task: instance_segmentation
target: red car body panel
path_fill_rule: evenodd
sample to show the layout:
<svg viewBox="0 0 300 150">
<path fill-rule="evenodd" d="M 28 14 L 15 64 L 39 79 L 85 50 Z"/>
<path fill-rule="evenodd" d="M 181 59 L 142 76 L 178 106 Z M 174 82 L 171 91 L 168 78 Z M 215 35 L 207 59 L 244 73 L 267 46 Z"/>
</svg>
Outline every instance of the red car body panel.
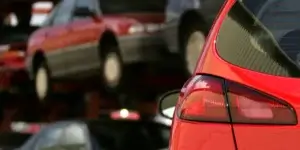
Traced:
<svg viewBox="0 0 300 150">
<path fill-rule="evenodd" d="M 181 150 L 185 149 L 194 150 L 220 150 L 218 149 L 229 150 L 237 149 L 244 150 L 298 150 L 300 147 L 299 141 L 300 133 L 300 128 L 299 124 L 292 126 L 261 125 L 241 124 L 231 124 L 207 123 L 182 121 L 175 113 L 172 132 L 172 139 L 170 140 L 171 150 Z M 197 67 L 193 76 L 200 74 L 208 74 L 218 76 L 228 80 L 234 81 L 250 87 L 254 87 L 258 90 L 263 91 L 271 95 L 284 100 L 293 106 L 297 114 L 297 118 L 299 121 L 300 89 L 300 79 L 283 77 L 270 75 L 257 72 L 236 66 L 222 59 L 217 52 L 216 41 L 220 28 L 224 19 L 236 0 L 228 0 L 223 9 L 216 20 L 208 38 L 202 54 L 199 59 Z M 236 142 L 236 147 L 234 146 L 234 142 Z"/>
</svg>

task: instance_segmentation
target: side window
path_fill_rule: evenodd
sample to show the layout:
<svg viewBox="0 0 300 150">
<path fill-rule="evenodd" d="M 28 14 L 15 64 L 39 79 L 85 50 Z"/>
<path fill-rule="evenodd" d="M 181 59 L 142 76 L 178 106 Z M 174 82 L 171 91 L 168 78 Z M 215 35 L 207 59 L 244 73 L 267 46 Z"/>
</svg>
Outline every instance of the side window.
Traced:
<svg viewBox="0 0 300 150">
<path fill-rule="evenodd" d="M 94 1 L 92 0 L 77 0 L 76 3 L 76 7 L 87 7 L 91 10 L 94 10 L 95 8 Z"/>
<path fill-rule="evenodd" d="M 81 124 L 74 124 L 67 126 L 64 131 L 63 139 L 59 142 L 63 145 L 66 146 L 74 146 L 79 147 L 77 146 L 82 146 L 82 149 L 86 148 L 87 139 L 86 138 L 86 134 L 84 128 Z"/>
<path fill-rule="evenodd" d="M 42 132 L 37 142 L 37 145 L 36 150 L 41 150 L 46 149 L 53 148 L 59 145 L 59 141 L 62 136 L 63 130 L 63 128 L 49 128 L 45 130 L 43 131 L 45 132 Z"/>
<path fill-rule="evenodd" d="M 88 9 L 95 12 L 95 5 L 93 0 L 76 0 L 75 9 L 78 8 L 83 8 L 81 7 L 90 8 Z M 72 20 L 74 20 L 88 18 L 89 16 L 84 17 L 80 16 L 81 17 L 77 16 L 74 16 L 73 14 Z"/>
<path fill-rule="evenodd" d="M 71 14 L 72 14 L 74 8 L 74 4 L 75 0 L 64 0 L 60 5 L 55 15 L 53 22 L 54 25 L 63 24 L 64 24 L 68 23 L 71 18 Z"/>
</svg>

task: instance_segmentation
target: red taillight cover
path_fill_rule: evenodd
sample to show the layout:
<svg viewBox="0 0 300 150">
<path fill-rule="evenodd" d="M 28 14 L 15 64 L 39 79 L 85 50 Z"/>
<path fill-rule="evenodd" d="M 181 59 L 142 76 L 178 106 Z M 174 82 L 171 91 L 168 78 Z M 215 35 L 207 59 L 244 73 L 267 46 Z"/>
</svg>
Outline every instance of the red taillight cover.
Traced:
<svg viewBox="0 0 300 150">
<path fill-rule="evenodd" d="M 228 82 L 228 97 L 231 113 L 232 121 L 236 123 L 256 123 L 279 124 L 297 124 L 296 114 L 292 106 L 286 102 L 282 100 L 276 98 L 262 93 L 250 88 L 245 87 L 233 82 Z"/>
<path fill-rule="evenodd" d="M 179 116 L 187 120 L 198 121 L 215 121 L 228 122 L 230 121 L 228 115 L 227 109 L 225 101 L 225 97 L 223 93 L 222 81 L 221 79 L 202 76 L 198 76 L 195 80 L 191 80 L 192 83 L 187 88 L 186 94 L 181 105 L 180 104 L 180 109 Z"/>
<path fill-rule="evenodd" d="M 223 122 L 240 123 L 263 124 L 297 124 L 297 119 L 296 114 L 291 105 L 284 101 L 273 97 L 240 84 L 217 77 L 203 75 L 200 75 L 193 77 L 187 85 L 182 100 L 179 105 L 178 114 L 179 118 L 190 121 Z"/>
</svg>

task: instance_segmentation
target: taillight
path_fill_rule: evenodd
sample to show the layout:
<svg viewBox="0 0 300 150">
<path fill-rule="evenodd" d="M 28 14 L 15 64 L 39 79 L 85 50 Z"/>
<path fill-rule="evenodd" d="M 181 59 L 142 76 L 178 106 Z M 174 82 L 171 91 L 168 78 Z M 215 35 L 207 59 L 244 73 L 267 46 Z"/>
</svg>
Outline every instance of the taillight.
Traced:
<svg viewBox="0 0 300 150">
<path fill-rule="evenodd" d="M 126 109 L 122 109 L 118 111 L 113 111 L 110 115 L 111 119 L 118 120 L 124 119 L 125 120 L 139 120 L 140 118 L 140 116 L 138 112 L 134 111 L 130 111 Z"/>
<path fill-rule="evenodd" d="M 230 122 L 226 105 L 225 101 L 225 97 L 223 93 L 223 83 L 222 79 L 205 76 L 197 76 L 188 84 L 186 92 L 187 93 L 184 97 L 181 105 L 180 106 L 179 117 L 186 120 L 195 121 L 209 121 L 226 122 Z"/>
<path fill-rule="evenodd" d="M 292 125 L 297 124 L 297 117 L 293 107 L 286 102 L 250 88 L 231 81 L 227 81 L 221 78 L 204 75 L 199 75 L 191 79 L 186 87 L 185 93 L 182 97 L 177 114 L 183 120 L 195 121 L 216 122 L 260 124 L 288 124 Z"/>
<path fill-rule="evenodd" d="M 292 106 L 282 100 L 273 97 L 262 93 L 250 88 L 245 87 L 240 85 L 236 83 L 228 82 L 228 98 L 230 107 L 232 122 L 237 123 L 243 123 L 266 124 L 297 124 L 296 114 Z"/>
<path fill-rule="evenodd" d="M 33 124 L 22 122 L 15 122 L 11 123 L 11 129 L 13 132 L 26 133 L 33 133 L 31 134 L 37 133 L 46 125 L 42 124 Z"/>
</svg>

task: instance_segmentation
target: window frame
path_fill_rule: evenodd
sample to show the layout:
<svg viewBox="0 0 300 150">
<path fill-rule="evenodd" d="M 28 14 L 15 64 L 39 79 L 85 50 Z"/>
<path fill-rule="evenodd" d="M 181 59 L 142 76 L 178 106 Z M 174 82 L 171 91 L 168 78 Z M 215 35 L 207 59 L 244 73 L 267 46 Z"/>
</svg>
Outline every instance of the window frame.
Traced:
<svg viewBox="0 0 300 150">
<path fill-rule="evenodd" d="M 65 0 L 61 1 L 58 5 L 59 5 L 52 19 L 51 24 L 53 26 L 67 24 L 70 22 L 71 22 L 73 14 L 75 7 L 76 0 Z M 70 10 L 69 15 L 70 15 L 68 19 L 63 23 L 55 23 L 55 18 L 56 20 L 59 15 L 60 17 L 59 13 L 60 15 L 59 11 L 64 7 L 62 7 L 64 3 L 69 2 L 72 1 L 72 6 L 68 6 L 71 7 Z M 64 14 L 66 14 L 65 12 Z"/>
<path fill-rule="evenodd" d="M 56 6 L 54 6 L 52 10 L 48 16 L 47 19 L 46 18 L 43 24 L 42 27 L 51 26 L 53 25 L 53 21 L 56 15 L 57 15 L 57 11 L 58 11 L 62 2 L 58 2 L 60 3 L 56 4 Z"/>
</svg>

